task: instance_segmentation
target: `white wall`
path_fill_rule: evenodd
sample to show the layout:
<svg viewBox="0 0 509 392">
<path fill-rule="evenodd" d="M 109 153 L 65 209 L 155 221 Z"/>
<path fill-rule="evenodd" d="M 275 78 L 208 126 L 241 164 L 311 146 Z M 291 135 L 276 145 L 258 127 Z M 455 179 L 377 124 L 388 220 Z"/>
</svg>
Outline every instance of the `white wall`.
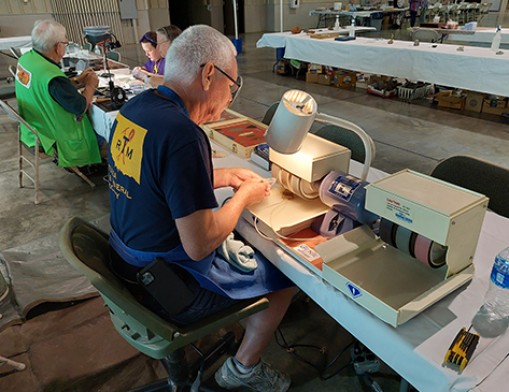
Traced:
<svg viewBox="0 0 509 392">
<path fill-rule="evenodd" d="M 0 37 L 20 36 L 27 35 L 31 35 L 31 31 L 33 27 L 35 21 L 41 19 L 53 19 L 51 14 L 45 13 L 43 14 L 17 15 L 0 15 Z"/>
<path fill-rule="evenodd" d="M 293 27 L 298 26 L 302 28 L 313 28 L 317 26 L 318 16 L 310 16 L 309 12 L 320 7 L 331 8 L 333 7 L 333 2 L 327 2 L 311 0 L 300 0 L 300 8 L 294 9 L 290 8 L 290 0 L 283 0 L 283 30 L 285 31 L 289 30 Z M 267 18 L 266 31 L 280 31 L 280 10 L 281 4 L 279 0 L 269 0 L 267 6 L 266 12 Z M 344 0 L 345 4 L 348 1 Z"/>
</svg>

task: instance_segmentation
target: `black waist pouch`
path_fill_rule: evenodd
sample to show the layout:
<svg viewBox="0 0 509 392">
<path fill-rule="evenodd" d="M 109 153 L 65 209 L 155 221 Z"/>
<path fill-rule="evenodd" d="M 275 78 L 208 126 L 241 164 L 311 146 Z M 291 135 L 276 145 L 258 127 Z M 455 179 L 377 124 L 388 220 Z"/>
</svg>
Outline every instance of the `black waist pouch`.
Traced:
<svg viewBox="0 0 509 392">
<path fill-rule="evenodd" d="M 167 316 L 173 316 L 178 314 L 191 305 L 197 293 L 198 285 L 194 278 L 186 271 L 161 259 L 157 259 L 137 273 L 137 279 L 139 284 L 153 299 L 162 309 Z"/>
</svg>

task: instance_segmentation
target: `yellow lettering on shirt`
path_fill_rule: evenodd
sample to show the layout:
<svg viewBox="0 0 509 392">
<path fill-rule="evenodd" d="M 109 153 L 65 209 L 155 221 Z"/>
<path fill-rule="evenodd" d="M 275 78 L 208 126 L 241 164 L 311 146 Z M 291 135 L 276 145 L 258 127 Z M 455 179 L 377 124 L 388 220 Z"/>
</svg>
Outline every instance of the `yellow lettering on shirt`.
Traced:
<svg viewBox="0 0 509 392">
<path fill-rule="evenodd" d="M 113 131 L 113 135 L 110 146 L 110 151 L 116 167 L 121 173 L 134 179 L 140 185 L 140 181 L 141 165 L 143 157 L 143 145 L 147 130 L 132 122 L 120 114 L 117 114 L 117 125 Z"/>
</svg>

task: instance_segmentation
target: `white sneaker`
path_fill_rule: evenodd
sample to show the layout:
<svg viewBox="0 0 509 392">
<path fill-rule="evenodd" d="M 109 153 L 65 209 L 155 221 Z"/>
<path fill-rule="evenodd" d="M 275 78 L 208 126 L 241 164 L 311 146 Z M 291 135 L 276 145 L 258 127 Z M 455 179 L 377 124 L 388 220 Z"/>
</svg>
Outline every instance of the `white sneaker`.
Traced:
<svg viewBox="0 0 509 392">
<path fill-rule="evenodd" d="M 245 374 L 240 373 L 235 364 L 231 356 L 225 362 L 215 373 L 215 380 L 220 387 L 230 390 L 257 392 L 284 392 L 289 389 L 291 382 L 290 377 L 279 371 L 274 369 L 268 364 L 262 361 L 253 368 L 249 373 Z"/>
</svg>

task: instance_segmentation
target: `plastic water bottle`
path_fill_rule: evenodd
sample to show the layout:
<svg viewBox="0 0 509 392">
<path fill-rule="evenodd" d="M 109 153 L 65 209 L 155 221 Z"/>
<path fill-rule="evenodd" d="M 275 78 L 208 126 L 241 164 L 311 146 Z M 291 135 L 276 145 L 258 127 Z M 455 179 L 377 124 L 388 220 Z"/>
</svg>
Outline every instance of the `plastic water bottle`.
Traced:
<svg viewBox="0 0 509 392">
<path fill-rule="evenodd" d="M 355 37 L 355 17 L 352 17 L 351 24 L 349 32 L 349 37 Z"/>
<path fill-rule="evenodd" d="M 496 257 L 493 266 L 490 279 L 490 285 L 485 297 L 484 303 L 472 321 L 472 325 L 479 334 L 484 337 L 495 337 L 503 333 L 509 325 L 509 246 L 500 252 Z"/>
<path fill-rule="evenodd" d="M 497 26 L 496 32 L 493 38 L 491 46 L 491 50 L 495 52 L 497 52 L 499 49 L 501 41 L 502 36 L 501 29 L 501 25 Z"/>
</svg>

